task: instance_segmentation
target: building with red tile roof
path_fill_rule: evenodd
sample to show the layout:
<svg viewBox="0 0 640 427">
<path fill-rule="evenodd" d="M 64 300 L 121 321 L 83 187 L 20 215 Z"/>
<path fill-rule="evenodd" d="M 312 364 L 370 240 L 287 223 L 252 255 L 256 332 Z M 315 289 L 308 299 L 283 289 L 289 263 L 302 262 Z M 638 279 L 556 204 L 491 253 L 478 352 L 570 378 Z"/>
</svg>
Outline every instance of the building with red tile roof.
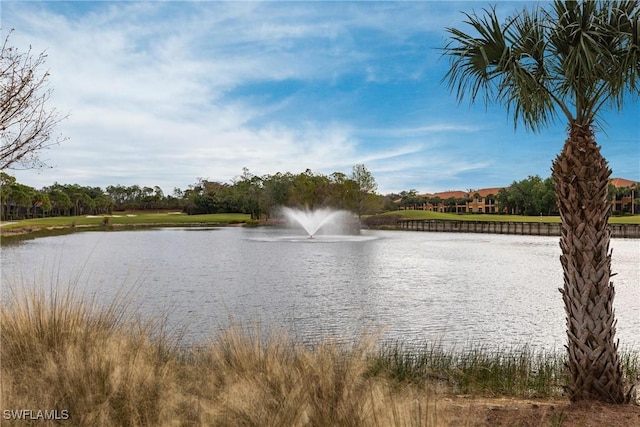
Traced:
<svg viewBox="0 0 640 427">
<path fill-rule="evenodd" d="M 467 205 L 468 213 L 494 213 L 498 212 L 496 199 L 498 194 L 502 187 L 494 187 L 492 188 L 487 188 L 479 189 L 469 193 L 471 200 Z"/>
<path fill-rule="evenodd" d="M 455 190 L 422 195 L 426 200 L 422 207 L 423 210 L 442 212 L 464 213 L 467 212 L 466 203 L 469 195 L 463 191 Z"/>
<path fill-rule="evenodd" d="M 633 181 L 622 178 L 610 178 L 610 183 L 616 190 L 612 200 L 612 210 L 614 214 L 625 213 L 630 213 L 633 215 L 638 213 L 635 201 L 637 194 L 638 186 L 638 182 Z"/>
</svg>

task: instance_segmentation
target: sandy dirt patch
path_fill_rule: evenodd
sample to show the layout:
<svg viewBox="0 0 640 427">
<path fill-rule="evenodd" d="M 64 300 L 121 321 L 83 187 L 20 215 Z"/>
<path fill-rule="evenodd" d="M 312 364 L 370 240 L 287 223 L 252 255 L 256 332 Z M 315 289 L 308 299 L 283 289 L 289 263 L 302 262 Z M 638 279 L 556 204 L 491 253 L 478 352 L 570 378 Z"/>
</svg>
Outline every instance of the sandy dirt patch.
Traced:
<svg viewBox="0 0 640 427">
<path fill-rule="evenodd" d="M 437 406 L 439 407 L 437 425 L 452 426 L 503 427 L 511 426 L 532 427 L 552 426 L 573 427 L 599 427 L 603 426 L 614 427 L 623 427 L 640 426 L 640 405 L 614 405 L 595 402 L 582 402 L 572 404 L 564 400 L 528 400 L 504 398 L 471 398 L 463 396 L 438 399 Z"/>
</svg>

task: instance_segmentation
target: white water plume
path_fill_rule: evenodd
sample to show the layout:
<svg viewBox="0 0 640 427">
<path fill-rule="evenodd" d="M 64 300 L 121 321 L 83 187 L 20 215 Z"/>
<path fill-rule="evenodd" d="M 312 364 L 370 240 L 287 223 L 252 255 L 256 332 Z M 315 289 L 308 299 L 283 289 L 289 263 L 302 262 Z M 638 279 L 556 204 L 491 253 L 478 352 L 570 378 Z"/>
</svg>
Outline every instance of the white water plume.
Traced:
<svg viewBox="0 0 640 427">
<path fill-rule="evenodd" d="M 348 224 L 350 217 L 347 211 L 336 210 L 325 208 L 312 210 L 308 209 L 296 209 L 283 207 L 282 212 L 289 221 L 302 227 L 310 238 L 311 238 L 323 228 L 329 228 L 333 231 L 339 229 L 342 233 Z"/>
</svg>

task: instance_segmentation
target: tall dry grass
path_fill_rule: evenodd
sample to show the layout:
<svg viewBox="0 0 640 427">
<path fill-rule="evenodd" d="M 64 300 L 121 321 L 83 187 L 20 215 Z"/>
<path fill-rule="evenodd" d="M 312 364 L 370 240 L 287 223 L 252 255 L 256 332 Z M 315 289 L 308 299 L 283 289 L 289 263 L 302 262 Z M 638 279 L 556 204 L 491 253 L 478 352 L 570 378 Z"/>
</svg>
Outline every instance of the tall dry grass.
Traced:
<svg viewBox="0 0 640 427">
<path fill-rule="evenodd" d="M 116 303 L 101 308 L 93 301 L 84 299 L 69 289 L 61 290 L 54 289 L 48 294 L 41 290 L 25 292 L 13 291 L 0 310 L 0 355 L 2 387 L 2 409 L 16 410 L 20 409 L 68 411 L 73 425 L 158 425 L 175 407 L 171 385 L 174 373 L 172 357 L 166 357 L 156 343 L 149 338 L 153 335 L 152 325 L 138 321 L 128 314 L 125 305 Z"/>
<path fill-rule="evenodd" d="M 231 327 L 204 345 L 183 350 L 160 333 L 158 325 L 142 321 L 130 312 L 125 304 L 115 303 L 103 307 L 67 288 L 67 290 L 12 292 L 0 309 L 0 362 L 2 425 L 24 425 L 24 420 L 7 419 L 4 410 L 31 410 L 31 418 L 40 410 L 69 415 L 65 420 L 39 420 L 38 425 L 117 426 L 317 426 L 433 425 L 434 413 L 425 413 L 424 408 L 433 407 L 433 396 L 423 392 L 398 391 L 383 378 L 367 376 L 373 341 L 364 339 L 351 347 L 325 342 L 312 347 L 299 346 L 281 335 L 268 337 L 256 330 Z"/>
<path fill-rule="evenodd" d="M 436 425 L 437 413 L 424 410 L 434 406 L 434 394 L 409 387 L 402 389 L 394 387 L 383 377 L 368 376 L 374 341 L 366 338 L 350 346 L 327 342 L 320 343 L 312 347 L 300 346 L 280 335 L 265 338 L 257 331 L 233 327 L 222 333 L 209 345 L 194 351 L 193 359 L 197 368 L 192 379 L 195 388 L 201 391 L 208 389 L 209 402 L 215 402 L 201 418 L 205 425 L 246 426 L 411 426 Z"/>
<path fill-rule="evenodd" d="M 513 358 L 501 356 L 491 358 L 484 354 L 442 352 L 425 349 L 411 352 L 400 347 L 378 348 L 374 339 L 365 338 L 349 346 L 328 342 L 302 346 L 280 334 L 269 335 L 255 328 L 229 327 L 205 344 L 184 349 L 173 339 L 163 333 L 162 322 L 145 322 L 120 300 L 105 307 L 68 289 L 64 290 L 12 292 L 0 308 L 0 413 L 2 426 L 25 425 L 25 420 L 6 419 L 5 410 L 58 411 L 69 415 L 67 420 L 39 420 L 38 425 L 105 426 L 411 426 L 474 425 L 474 417 L 457 410 L 443 410 L 443 396 L 466 389 L 468 382 L 478 394 L 522 393 L 521 386 L 505 389 L 492 384 L 501 382 L 500 363 L 513 371 L 513 381 L 525 379 L 531 385 L 531 366 L 554 369 L 561 364 L 519 361 L 513 370 Z M 628 375 L 638 375 L 638 357 L 631 369 Z M 557 378 L 558 372 L 546 372 L 544 378 Z M 487 366 L 492 367 L 491 375 L 486 378 Z"/>
</svg>

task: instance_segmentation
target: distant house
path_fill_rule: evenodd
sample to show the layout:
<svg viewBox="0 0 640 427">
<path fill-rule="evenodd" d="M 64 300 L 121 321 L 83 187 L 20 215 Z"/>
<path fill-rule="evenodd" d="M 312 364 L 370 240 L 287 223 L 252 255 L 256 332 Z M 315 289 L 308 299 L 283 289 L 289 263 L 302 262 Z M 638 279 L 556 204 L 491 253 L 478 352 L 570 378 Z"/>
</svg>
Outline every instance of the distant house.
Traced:
<svg viewBox="0 0 640 427">
<path fill-rule="evenodd" d="M 622 178 L 610 178 L 610 184 L 615 190 L 611 201 L 612 205 L 612 213 L 627 213 L 634 214 L 638 213 L 637 204 L 635 201 L 637 194 L 638 186 L 638 182 L 629 180 Z"/>
<path fill-rule="evenodd" d="M 495 188 L 487 188 L 479 189 L 470 194 L 471 200 L 468 204 L 468 213 L 494 213 L 498 212 L 496 199 L 499 191 L 503 188 L 497 187 Z"/>
<path fill-rule="evenodd" d="M 422 196 L 425 201 L 422 208 L 424 210 L 438 212 L 465 213 L 467 212 L 468 193 L 461 191 L 447 191 L 445 192 L 441 192 L 430 194 L 426 194 Z"/>
<path fill-rule="evenodd" d="M 485 188 L 472 191 L 474 192 L 454 191 L 450 191 L 424 194 L 422 197 L 425 201 L 422 206 L 423 210 L 438 212 L 465 213 L 497 213 L 498 211 L 496 198 L 502 187 L 495 187 L 493 188 Z"/>
</svg>

